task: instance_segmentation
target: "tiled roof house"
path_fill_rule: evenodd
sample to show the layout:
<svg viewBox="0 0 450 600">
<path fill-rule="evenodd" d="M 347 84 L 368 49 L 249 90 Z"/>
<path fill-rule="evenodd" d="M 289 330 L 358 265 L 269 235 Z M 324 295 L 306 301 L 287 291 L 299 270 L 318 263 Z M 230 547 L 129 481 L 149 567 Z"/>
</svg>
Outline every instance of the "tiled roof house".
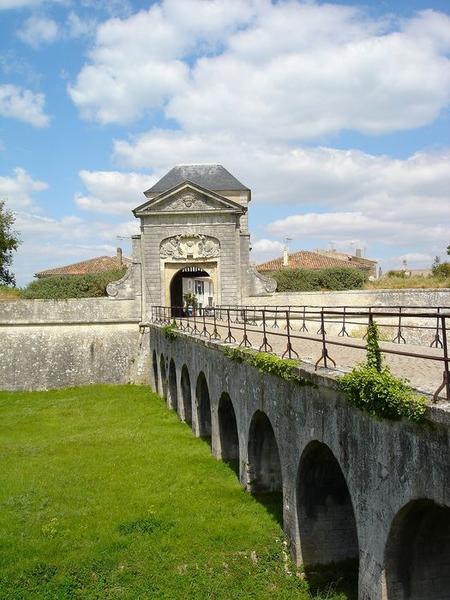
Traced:
<svg viewBox="0 0 450 600">
<path fill-rule="evenodd" d="M 340 258 L 312 251 L 300 251 L 287 255 L 287 262 L 284 256 L 263 263 L 257 266 L 257 270 L 261 272 L 267 272 L 287 268 L 319 269 L 328 268 L 356 268 L 371 273 L 374 265 L 376 265 L 376 261 L 371 261 L 368 259 L 361 259 L 365 262 L 360 262 L 360 258 L 346 255 Z"/>
<path fill-rule="evenodd" d="M 107 271 L 118 269 L 131 264 L 131 259 L 122 256 L 122 252 L 119 248 L 115 257 L 105 256 L 97 257 L 68 265 L 49 269 L 41 271 L 35 274 L 38 279 L 53 276 L 70 275 L 80 275 L 101 273 Z"/>
</svg>

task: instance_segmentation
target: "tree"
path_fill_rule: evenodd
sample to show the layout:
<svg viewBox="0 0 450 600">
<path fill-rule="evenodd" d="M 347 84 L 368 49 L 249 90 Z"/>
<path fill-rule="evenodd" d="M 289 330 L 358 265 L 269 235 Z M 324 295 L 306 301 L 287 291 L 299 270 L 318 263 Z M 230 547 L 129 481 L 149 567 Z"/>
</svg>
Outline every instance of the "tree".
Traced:
<svg viewBox="0 0 450 600">
<path fill-rule="evenodd" d="M 12 263 L 13 252 L 16 251 L 20 243 L 20 239 L 18 234 L 13 228 L 15 220 L 13 212 L 7 209 L 5 201 L 0 200 L 0 283 L 15 286 L 15 277 L 9 268 Z"/>
</svg>

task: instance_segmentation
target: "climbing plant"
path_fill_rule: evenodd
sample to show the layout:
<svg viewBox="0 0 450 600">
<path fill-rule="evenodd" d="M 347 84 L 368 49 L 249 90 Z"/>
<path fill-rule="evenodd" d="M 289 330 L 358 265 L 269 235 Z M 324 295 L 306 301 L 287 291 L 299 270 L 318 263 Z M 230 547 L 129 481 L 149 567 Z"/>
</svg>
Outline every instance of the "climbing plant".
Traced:
<svg viewBox="0 0 450 600">
<path fill-rule="evenodd" d="M 375 322 L 368 325 L 367 338 L 367 357 L 366 362 L 353 368 L 351 372 L 339 378 L 339 384 L 349 403 L 377 418 L 383 418 L 397 420 L 405 417 L 416 422 L 423 422 L 426 408 L 426 399 L 413 391 L 409 386 L 407 380 L 394 376 L 387 365 L 383 365 L 378 336 L 378 328 Z"/>
<path fill-rule="evenodd" d="M 296 361 L 292 359 L 284 359 L 278 356 L 272 354 L 261 352 L 246 348 L 246 349 L 231 347 L 224 347 L 224 355 L 233 360 L 240 362 L 245 362 L 258 369 L 261 373 L 265 373 L 277 376 L 287 381 L 293 381 L 300 385 L 316 386 L 312 382 L 300 376 L 298 370 L 298 366 Z"/>
<path fill-rule="evenodd" d="M 175 340 L 177 338 L 177 334 L 175 321 L 173 321 L 173 322 L 162 327 L 162 330 L 166 338 L 171 341 Z"/>
</svg>

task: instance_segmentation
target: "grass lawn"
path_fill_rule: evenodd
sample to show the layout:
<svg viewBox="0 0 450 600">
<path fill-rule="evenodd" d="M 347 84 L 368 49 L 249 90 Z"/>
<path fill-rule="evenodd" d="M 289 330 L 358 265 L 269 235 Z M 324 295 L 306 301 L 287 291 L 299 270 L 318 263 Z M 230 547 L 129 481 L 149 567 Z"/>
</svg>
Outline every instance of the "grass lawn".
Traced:
<svg viewBox="0 0 450 600">
<path fill-rule="evenodd" d="M 232 468 L 212 457 L 207 443 L 194 437 L 191 432 L 163 402 L 146 387 L 122 386 L 93 386 L 49 392 L 0 393 L 0 598 L 5 600 L 24 599 L 246 599 L 311 599 L 306 582 L 300 579 L 284 552 L 281 526 L 269 510 L 242 489 Z M 346 595 L 330 592 L 316 597 L 343 600 Z"/>
</svg>

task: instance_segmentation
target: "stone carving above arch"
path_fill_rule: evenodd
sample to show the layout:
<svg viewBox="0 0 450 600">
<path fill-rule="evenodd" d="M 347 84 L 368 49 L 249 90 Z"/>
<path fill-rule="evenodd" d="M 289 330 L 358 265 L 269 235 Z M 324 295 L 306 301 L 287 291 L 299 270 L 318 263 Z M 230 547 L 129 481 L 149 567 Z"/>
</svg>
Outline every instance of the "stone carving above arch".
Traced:
<svg viewBox="0 0 450 600">
<path fill-rule="evenodd" d="M 194 233 L 186 233 L 164 239 L 161 243 L 160 248 L 160 258 L 167 260 L 177 260 L 209 259 L 219 257 L 220 251 L 220 245 L 219 240 L 213 237 Z"/>
</svg>

